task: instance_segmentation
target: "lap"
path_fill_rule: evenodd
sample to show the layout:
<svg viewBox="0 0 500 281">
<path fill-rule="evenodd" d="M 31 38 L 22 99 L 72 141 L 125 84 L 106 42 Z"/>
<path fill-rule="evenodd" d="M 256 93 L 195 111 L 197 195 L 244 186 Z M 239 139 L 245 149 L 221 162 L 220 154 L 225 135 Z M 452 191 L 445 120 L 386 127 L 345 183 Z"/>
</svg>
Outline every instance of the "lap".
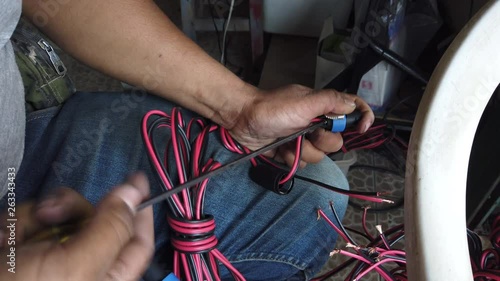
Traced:
<svg viewBox="0 0 500 281">
<path fill-rule="evenodd" d="M 129 173 L 139 170 L 145 171 L 151 181 L 152 194 L 159 194 L 161 190 L 150 167 L 140 133 L 141 119 L 148 110 L 157 109 L 169 112 L 173 105 L 159 98 L 142 94 L 104 93 L 77 93 L 61 108 L 36 112 L 28 116 L 25 155 L 17 179 L 18 200 L 35 197 L 59 186 L 69 186 L 84 195 L 94 205 L 114 186 L 122 182 Z M 273 193 L 252 182 L 248 176 L 249 162 L 211 178 L 206 195 L 205 212 L 214 215 L 217 224 L 216 233 L 219 240 L 219 250 L 250 280 L 273 280 L 284 279 L 300 271 L 309 277 L 316 272 L 327 259 L 329 250 L 334 246 L 336 236 L 323 220 L 317 221 L 317 208 L 326 209 L 332 200 L 341 216 L 344 212 L 348 201 L 345 197 L 298 180 L 290 194 L 284 196 Z M 300 174 L 343 188 L 347 188 L 347 181 L 340 171 L 330 159 L 325 158 L 321 163 L 307 166 Z M 155 209 L 155 232 L 158 250 L 168 242 L 165 204 L 156 204 Z M 216 160 L 224 164 L 237 156 L 225 149 L 216 135 L 210 135 L 207 152 Z M 188 117 L 192 114 L 187 112 L 184 116 Z"/>
</svg>

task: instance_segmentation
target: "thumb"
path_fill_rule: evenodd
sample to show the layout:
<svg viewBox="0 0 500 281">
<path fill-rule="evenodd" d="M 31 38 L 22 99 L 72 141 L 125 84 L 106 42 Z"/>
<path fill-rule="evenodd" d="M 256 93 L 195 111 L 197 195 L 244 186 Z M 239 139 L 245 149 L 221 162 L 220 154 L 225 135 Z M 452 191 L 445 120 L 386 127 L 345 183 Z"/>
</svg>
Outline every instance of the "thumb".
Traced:
<svg viewBox="0 0 500 281">
<path fill-rule="evenodd" d="M 306 108 L 310 108 L 309 113 L 303 115 L 312 118 L 321 115 L 331 115 L 350 114 L 356 109 L 362 113 L 362 117 L 358 124 L 358 133 L 365 133 L 375 120 L 374 114 L 369 105 L 361 98 L 355 95 L 338 92 L 334 90 L 321 90 L 307 96 L 309 104 Z"/>
<path fill-rule="evenodd" d="M 352 112 L 356 109 L 357 105 L 355 96 L 335 91 L 336 90 L 321 90 L 316 92 L 311 96 L 309 96 L 313 99 L 311 102 L 315 103 L 320 111 L 316 112 L 316 116 L 324 114 L 348 114 Z"/>
<path fill-rule="evenodd" d="M 337 115 L 348 114 L 354 111 L 357 106 L 357 101 L 355 96 L 328 89 L 330 90 L 315 90 L 297 99 L 289 100 L 294 103 L 289 105 L 289 110 L 295 113 L 294 116 L 301 118 L 299 119 L 308 124 L 310 120 L 322 115 Z"/>
<path fill-rule="evenodd" d="M 89 280 L 101 280 L 114 263 L 120 252 L 129 242 L 135 233 L 134 226 L 134 219 L 136 215 L 136 207 L 149 196 L 149 185 L 146 177 L 143 173 L 133 175 L 124 183 L 116 188 L 98 205 L 96 215 L 90 222 L 88 227 L 67 242 L 66 248 L 69 259 L 77 262 L 82 266 L 77 267 L 78 273 L 74 276 L 85 276 Z"/>
</svg>

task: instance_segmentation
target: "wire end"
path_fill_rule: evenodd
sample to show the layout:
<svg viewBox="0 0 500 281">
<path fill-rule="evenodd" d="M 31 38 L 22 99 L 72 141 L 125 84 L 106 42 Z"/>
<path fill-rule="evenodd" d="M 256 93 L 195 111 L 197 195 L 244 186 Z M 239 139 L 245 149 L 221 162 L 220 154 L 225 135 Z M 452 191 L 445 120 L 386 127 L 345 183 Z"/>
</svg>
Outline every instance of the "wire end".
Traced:
<svg viewBox="0 0 500 281">
<path fill-rule="evenodd" d="M 348 248 L 353 248 L 357 250 L 361 249 L 360 248 L 360 247 L 348 242 L 345 247 Z"/>
<path fill-rule="evenodd" d="M 339 249 L 334 249 L 334 250 L 330 252 L 329 256 L 332 257 L 332 256 L 337 254 L 341 252 L 340 251 Z"/>
</svg>

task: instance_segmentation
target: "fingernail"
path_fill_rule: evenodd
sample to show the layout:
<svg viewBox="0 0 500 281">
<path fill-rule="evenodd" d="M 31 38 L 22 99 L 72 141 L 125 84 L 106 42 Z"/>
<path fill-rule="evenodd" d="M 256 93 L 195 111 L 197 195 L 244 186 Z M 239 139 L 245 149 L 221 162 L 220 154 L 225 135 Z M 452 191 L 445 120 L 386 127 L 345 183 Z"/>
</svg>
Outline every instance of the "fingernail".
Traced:
<svg viewBox="0 0 500 281">
<path fill-rule="evenodd" d="M 56 206 L 58 202 L 59 201 L 55 198 L 48 198 L 50 199 L 46 199 L 38 203 L 37 208 L 38 209 L 46 208 L 50 208 Z"/>
<path fill-rule="evenodd" d="M 348 105 L 352 107 L 356 107 L 356 104 L 354 100 L 349 98 L 344 98 L 344 102 Z"/>
<path fill-rule="evenodd" d="M 52 207 L 56 206 L 59 200 L 60 194 L 57 192 L 51 192 L 47 194 L 46 194 L 41 198 L 37 204 L 36 208 L 39 209 L 43 208 Z"/>
</svg>

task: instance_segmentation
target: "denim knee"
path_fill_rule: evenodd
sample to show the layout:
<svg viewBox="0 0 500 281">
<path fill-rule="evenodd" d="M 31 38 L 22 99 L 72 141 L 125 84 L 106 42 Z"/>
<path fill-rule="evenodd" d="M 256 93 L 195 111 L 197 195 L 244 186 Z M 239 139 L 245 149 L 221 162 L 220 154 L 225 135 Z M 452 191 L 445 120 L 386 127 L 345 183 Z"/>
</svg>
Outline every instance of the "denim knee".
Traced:
<svg viewBox="0 0 500 281">
<path fill-rule="evenodd" d="M 311 278 L 320 270 L 329 257 L 329 252 L 333 249 L 337 235 L 326 222 L 317 219 L 317 210 L 322 208 L 334 222 L 332 213 L 328 211 L 331 201 L 341 219 L 344 215 L 347 205 L 347 197 L 303 181 L 296 179 L 294 189 L 287 195 L 279 195 L 265 189 L 251 181 L 248 176 L 249 164 L 238 167 L 213 179 L 207 194 L 206 211 L 214 215 L 218 226 L 216 232 L 220 240 L 219 248 L 249 280 L 287 280 L 295 276 Z M 321 163 L 309 165 L 297 173 L 303 176 L 344 189 L 348 188 L 347 180 L 331 159 L 325 158 Z"/>
</svg>

